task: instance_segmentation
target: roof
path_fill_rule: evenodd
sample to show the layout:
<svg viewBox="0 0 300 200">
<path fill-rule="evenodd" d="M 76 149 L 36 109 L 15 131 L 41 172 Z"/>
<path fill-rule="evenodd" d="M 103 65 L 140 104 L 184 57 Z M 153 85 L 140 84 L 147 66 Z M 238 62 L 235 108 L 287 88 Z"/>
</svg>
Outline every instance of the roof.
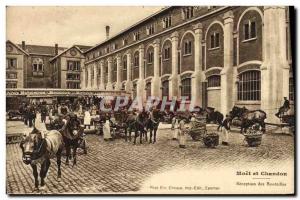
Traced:
<svg viewBox="0 0 300 200">
<path fill-rule="evenodd" d="M 9 40 L 5 41 L 10 43 L 18 49 L 24 53 L 24 54 L 29 55 L 28 52 L 24 51 L 21 47 L 15 44 Z"/>
<path fill-rule="evenodd" d="M 61 52 L 57 55 L 54 57 L 50 59 L 50 62 L 61 56 L 63 54 L 69 50 L 73 48 L 76 48 L 79 52 L 83 54 L 85 50 L 86 51 L 89 47 L 90 49 L 90 46 L 78 45 L 74 45 L 70 47 L 65 49 L 65 50 Z"/>
<path fill-rule="evenodd" d="M 46 55 L 44 54 L 51 55 L 55 55 L 55 46 L 49 46 L 33 45 L 25 45 L 25 50 L 30 54 L 41 54 Z M 58 47 L 59 52 L 60 51 L 63 51 L 67 48 L 63 47 Z M 20 44 L 17 45 L 20 47 L 22 47 L 22 45 Z"/>
<path fill-rule="evenodd" d="M 91 48 L 92 48 L 92 46 L 80 45 L 73 45 L 79 48 L 82 52 L 84 52 Z"/>
<path fill-rule="evenodd" d="M 147 17 L 143 19 L 123 30 L 109 38 L 98 44 L 97 44 L 89 49 L 84 53 L 86 53 L 90 51 L 107 42 L 126 32 L 143 23 L 155 16 L 156 16 L 170 9 L 171 7 L 172 9 L 172 6 L 168 6 L 164 8 L 162 8 L 162 9 Z"/>
</svg>

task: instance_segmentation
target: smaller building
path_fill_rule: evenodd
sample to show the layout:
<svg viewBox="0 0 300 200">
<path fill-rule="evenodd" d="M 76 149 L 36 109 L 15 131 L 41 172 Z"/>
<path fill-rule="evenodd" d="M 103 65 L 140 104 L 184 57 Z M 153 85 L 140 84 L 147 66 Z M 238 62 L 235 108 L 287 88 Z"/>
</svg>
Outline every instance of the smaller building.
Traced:
<svg viewBox="0 0 300 200">
<path fill-rule="evenodd" d="M 81 89 L 81 81 L 82 73 L 81 66 L 83 66 L 85 58 L 83 54 L 91 46 L 75 45 L 69 48 L 59 47 L 57 43 L 54 46 L 28 45 L 23 40 L 21 44 L 16 44 L 8 40 L 6 43 L 6 88 L 46 88 L 77 89 Z"/>
<path fill-rule="evenodd" d="M 88 48 L 91 48 L 89 46 L 77 45 L 73 45 L 73 46 L 69 48 L 52 58 L 50 60 L 51 65 L 53 70 L 52 75 L 52 80 L 53 86 L 54 88 L 69 89 L 79 89 L 81 88 L 82 74 L 82 67 L 80 66 L 84 66 L 85 58 L 83 54 Z"/>
</svg>

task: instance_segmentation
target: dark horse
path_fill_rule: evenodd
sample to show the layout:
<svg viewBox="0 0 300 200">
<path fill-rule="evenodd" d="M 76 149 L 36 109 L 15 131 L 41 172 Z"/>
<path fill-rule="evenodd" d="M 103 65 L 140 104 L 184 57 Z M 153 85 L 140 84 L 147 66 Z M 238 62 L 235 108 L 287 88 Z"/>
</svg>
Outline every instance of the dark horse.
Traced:
<svg viewBox="0 0 300 200">
<path fill-rule="evenodd" d="M 267 116 L 265 112 L 259 109 L 260 110 L 253 110 L 251 111 L 244 107 L 242 108 L 235 106 L 234 106 L 232 110 L 229 114 L 230 114 L 231 121 L 235 118 L 239 118 L 237 119 L 241 120 L 241 130 L 240 132 L 242 133 L 247 131 L 247 129 L 255 123 L 257 123 L 261 125 L 263 131 L 265 131 L 265 124 L 264 120 L 265 120 Z"/>
<path fill-rule="evenodd" d="M 63 139 L 61 134 L 56 130 L 52 130 L 44 134 L 35 128 L 34 128 L 30 134 L 24 137 L 20 144 L 22 151 L 22 159 L 25 164 L 28 165 L 30 164 L 33 170 L 33 174 L 35 183 L 35 189 L 39 190 L 39 184 L 38 175 L 37 164 L 41 164 L 40 175 L 41 181 L 40 185 L 42 190 L 45 184 L 44 180 L 46 176 L 51 163 L 49 159 L 56 155 L 57 160 L 58 172 L 58 181 L 61 177 L 61 168 L 60 170 L 61 162 L 61 158 L 63 147 Z"/>
<path fill-rule="evenodd" d="M 146 129 L 149 130 L 150 130 L 150 139 L 149 143 L 152 143 L 152 135 L 153 137 L 153 145 L 156 141 L 156 132 L 157 132 L 160 121 L 162 120 L 164 116 L 163 112 L 159 111 L 161 110 L 155 109 L 152 111 L 153 115 L 153 119 L 148 119 L 148 121 L 146 125 Z M 152 133 L 153 131 L 153 135 Z"/>
<path fill-rule="evenodd" d="M 136 137 L 137 139 L 139 133 L 140 138 L 140 143 L 142 143 L 142 139 L 144 135 L 145 138 L 147 142 L 147 132 L 146 128 L 148 120 L 148 116 L 146 112 L 143 111 L 137 115 L 133 113 L 128 113 L 125 122 L 126 122 L 125 133 L 125 141 L 127 141 L 127 135 L 129 135 L 129 141 L 131 141 L 131 132 L 134 131 L 135 133 L 134 140 L 134 144 L 136 144 Z"/>
<path fill-rule="evenodd" d="M 63 137 L 63 140 L 65 144 L 66 152 L 66 165 L 70 164 L 69 163 L 69 159 L 71 156 L 71 151 L 72 149 L 73 165 L 73 166 L 76 165 L 77 160 L 76 159 L 76 153 L 77 149 L 82 141 L 82 136 L 84 128 L 81 125 L 80 121 L 75 114 L 70 114 L 66 117 L 66 121 L 64 126 L 63 127 L 60 131 Z"/>
<path fill-rule="evenodd" d="M 215 111 L 215 108 L 209 107 L 208 107 L 203 110 L 204 109 L 200 109 L 200 113 L 206 113 L 207 118 L 206 116 L 207 123 L 208 123 L 212 122 L 217 124 L 219 125 L 217 129 L 218 131 L 219 129 L 222 125 L 223 120 L 224 116 L 223 114 L 218 111 Z"/>
</svg>

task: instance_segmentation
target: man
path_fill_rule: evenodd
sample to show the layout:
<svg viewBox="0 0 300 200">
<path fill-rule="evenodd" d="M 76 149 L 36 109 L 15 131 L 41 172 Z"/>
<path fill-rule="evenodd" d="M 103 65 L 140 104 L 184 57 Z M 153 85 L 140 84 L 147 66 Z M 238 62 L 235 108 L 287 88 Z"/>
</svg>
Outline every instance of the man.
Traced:
<svg viewBox="0 0 300 200">
<path fill-rule="evenodd" d="M 46 117 L 48 114 L 48 109 L 46 105 L 46 101 L 45 103 L 44 101 L 41 107 L 41 122 L 44 123 L 45 123 L 46 119 Z"/>
<path fill-rule="evenodd" d="M 284 101 L 283 106 L 280 107 L 278 112 L 275 114 L 278 118 L 290 109 L 290 103 L 288 99 L 286 98 L 288 97 L 284 97 Z"/>
</svg>

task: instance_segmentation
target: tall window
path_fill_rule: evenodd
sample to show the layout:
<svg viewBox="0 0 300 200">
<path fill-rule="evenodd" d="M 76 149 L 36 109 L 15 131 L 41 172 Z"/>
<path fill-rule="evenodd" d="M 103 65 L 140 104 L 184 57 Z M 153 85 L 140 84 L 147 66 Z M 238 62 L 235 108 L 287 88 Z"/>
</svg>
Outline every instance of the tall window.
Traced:
<svg viewBox="0 0 300 200">
<path fill-rule="evenodd" d="M 124 60 L 123 58 L 123 70 L 127 70 L 127 60 L 126 56 Z"/>
<path fill-rule="evenodd" d="M 138 52 L 136 55 L 135 53 L 134 60 L 134 66 L 137 67 L 139 66 L 139 57 Z"/>
<path fill-rule="evenodd" d="M 220 76 L 218 75 L 213 75 L 209 77 L 208 78 L 208 86 L 206 87 L 220 87 L 221 84 L 220 83 L 221 79 L 220 81 Z"/>
<path fill-rule="evenodd" d="M 289 80 L 289 99 L 290 101 L 294 101 L 294 81 L 293 77 L 290 77 Z"/>
<path fill-rule="evenodd" d="M 256 38 L 256 22 L 253 20 L 247 20 L 244 24 L 244 40 L 248 40 L 254 38 Z"/>
<path fill-rule="evenodd" d="M 172 21 L 171 16 L 166 16 L 168 17 L 164 17 L 162 20 L 163 26 L 163 28 L 168 28 L 172 25 Z"/>
<path fill-rule="evenodd" d="M 170 57 L 170 47 L 165 47 L 164 49 L 163 56 L 164 60 L 168 60 Z"/>
<path fill-rule="evenodd" d="M 166 97 L 165 96 L 169 97 L 169 82 L 170 81 L 166 80 L 162 82 L 162 97 Z"/>
<path fill-rule="evenodd" d="M 220 40 L 219 33 L 217 32 L 213 32 L 210 36 L 210 48 L 218 48 L 220 45 Z"/>
<path fill-rule="evenodd" d="M 153 63 L 154 56 L 153 51 L 149 51 L 148 54 L 148 62 L 149 64 Z"/>
<path fill-rule="evenodd" d="M 181 83 L 181 96 L 187 96 L 189 101 L 190 99 L 191 101 L 191 78 L 186 78 L 182 80 Z"/>
<path fill-rule="evenodd" d="M 189 40 L 188 40 L 184 42 L 184 55 L 190 55 L 192 52 L 192 42 Z"/>
<path fill-rule="evenodd" d="M 9 69 L 16 69 L 17 67 L 17 59 L 15 58 L 6 58 L 6 68 Z"/>
<path fill-rule="evenodd" d="M 248 71 L 244 72 L 239 75 L 238 90 L 238 100 L 243 100 L 241 101 L 250 100 L 260 100 L 261 98 L 261 80 L 260 71 L 252 70 L 253 71 Z"/>
</svg>

